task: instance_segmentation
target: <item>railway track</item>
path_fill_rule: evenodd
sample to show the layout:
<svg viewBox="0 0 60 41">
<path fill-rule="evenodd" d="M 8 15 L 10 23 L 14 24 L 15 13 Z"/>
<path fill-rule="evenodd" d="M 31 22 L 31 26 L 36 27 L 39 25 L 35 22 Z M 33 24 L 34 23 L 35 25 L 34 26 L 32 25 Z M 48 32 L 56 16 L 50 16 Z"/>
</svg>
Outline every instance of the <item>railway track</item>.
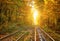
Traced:
<svg viewBox="0 0 60 41">
<path fill-rule="evenodd" d="M 36 28 L 36 32 L 38 33 L 39 41 L 55 41 L 51 36 L 42 29 L 40 28 Z"/>
<path fill-rule="evenodd" d="M 19 32 L 20 31 L 16 31 L 12 33 L 0 38 L 0 41 L 2 41 L 2 40 L 11 36 Z"/>
<path fill-rule="evenodd" d="M 0 41 L 24 41 L 25 38 L 29 36 L 29 39 L 26 39 L 25 41 L 27 41 L 27 40 L 31 40 L 31 38 L 30 37 L 31 36 L 31 29 L 30 30 L 29 29 L 23 30 L 22 31 L 18 30 L 18 31 L 16 31 L 10 34 L 7 35 L 5 36 L 0 38 Z M 30 36 L 29 35 L 30 35 Z"/>
<path fill-rule="evenodd" d="M 37 31 L 39 36 L 39 40 L 42 41 L 46 41 L 46 40 L 42 33 L 38 28 Z"/>
<path fill-rule="evenodd" d="M 12 33 L 1 38 L 0 37 L 0 41 L 19 41 L 19 39 L 23 37 L 25 35 L 27 35 L 28 31 L 17 31 L 13 33 Z"/>
<path fill-rule="evenodd" d="M 0 37 L 0 41 L 52 41 L 56 41 L 54 39 L 45 32 L 39 28 L 34 28 L 36 29 L 33 28 L 31 29 L 29 31 L 29 29 L 25 31 L 21 30 L 23 31 L 18 30 L 20 31 L 15 31 L 15 32 L 5 36 L 1 38 Z M 49 39 L 47 40 L 46 37 L 50 38 L 50 40 Z"/>
</svg>

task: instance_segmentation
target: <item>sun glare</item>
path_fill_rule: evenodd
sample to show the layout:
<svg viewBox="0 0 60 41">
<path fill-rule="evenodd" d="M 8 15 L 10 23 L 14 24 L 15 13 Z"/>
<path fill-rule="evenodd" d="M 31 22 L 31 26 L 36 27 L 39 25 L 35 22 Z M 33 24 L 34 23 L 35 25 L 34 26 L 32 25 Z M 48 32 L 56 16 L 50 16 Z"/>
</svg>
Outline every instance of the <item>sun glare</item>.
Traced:
<svg viewBox="0 0 60 41">
<path fill-rule="evenodd" d="M 31 2 L 33 3 L 29 5 L 31 8 L 32 15 L 33 19 L 32 17 L 33 25 L 38 25 L 38 18 L 39 14 L 38 16 L 38 10 L 37 9 L 34 1 Z"/>
<path fill-rule="evenodd" d="M 37 10 L 33 5 L 32 9 L 33 17 L 33 21 L 34 25 L 37 25 L 38 23 L 38 11 Z"/>
<path fill-rule="evenodd" d="M 38 23 L 38 12 L 35 10 L 33 14 L 34 22 L 35 25 L 39 24 Z"/>
</svg>

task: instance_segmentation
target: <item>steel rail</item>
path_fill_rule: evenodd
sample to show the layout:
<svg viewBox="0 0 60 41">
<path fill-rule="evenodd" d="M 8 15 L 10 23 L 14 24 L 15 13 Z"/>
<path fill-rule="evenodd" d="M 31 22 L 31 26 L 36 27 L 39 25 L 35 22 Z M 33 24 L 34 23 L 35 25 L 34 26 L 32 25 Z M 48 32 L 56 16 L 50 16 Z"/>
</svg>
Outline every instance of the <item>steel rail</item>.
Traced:
<svg viewBox="0 0 60 41">
<path fill-rule="evenodd" d="M 45 36 L 46 35 L 53 41 L 55 41 L 51 36 L 42 29 L 40 27 L 40 29 L 44 34 L 45 32 Z"/>
<path fill-rule="evenodd" d="M 3 37 L 1 38 L 0 39 L 1 40 L 2 40 L 11 36 L 15 34 L 21 30 L 17 30 L 19 31 L 16 31 Z"/>
</svg>

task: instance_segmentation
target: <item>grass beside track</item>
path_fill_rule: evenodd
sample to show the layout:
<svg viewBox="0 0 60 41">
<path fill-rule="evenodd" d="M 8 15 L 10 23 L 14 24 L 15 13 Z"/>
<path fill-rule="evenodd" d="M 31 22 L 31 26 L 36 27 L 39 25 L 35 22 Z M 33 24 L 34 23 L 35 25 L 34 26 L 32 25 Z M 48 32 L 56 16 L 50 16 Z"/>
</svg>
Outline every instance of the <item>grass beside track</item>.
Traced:
<svg viewBox="0 0 60 41">
<path fill-rule="evenodd" d="M 56 32 L 52 30 L 47 27 L 43 28 L 44 30 L 45 31 L 52 37 L 56 40 L 54 41 L 60 41 L 60 35 L 56 33 L 54 33 Z"/>
</svg>

